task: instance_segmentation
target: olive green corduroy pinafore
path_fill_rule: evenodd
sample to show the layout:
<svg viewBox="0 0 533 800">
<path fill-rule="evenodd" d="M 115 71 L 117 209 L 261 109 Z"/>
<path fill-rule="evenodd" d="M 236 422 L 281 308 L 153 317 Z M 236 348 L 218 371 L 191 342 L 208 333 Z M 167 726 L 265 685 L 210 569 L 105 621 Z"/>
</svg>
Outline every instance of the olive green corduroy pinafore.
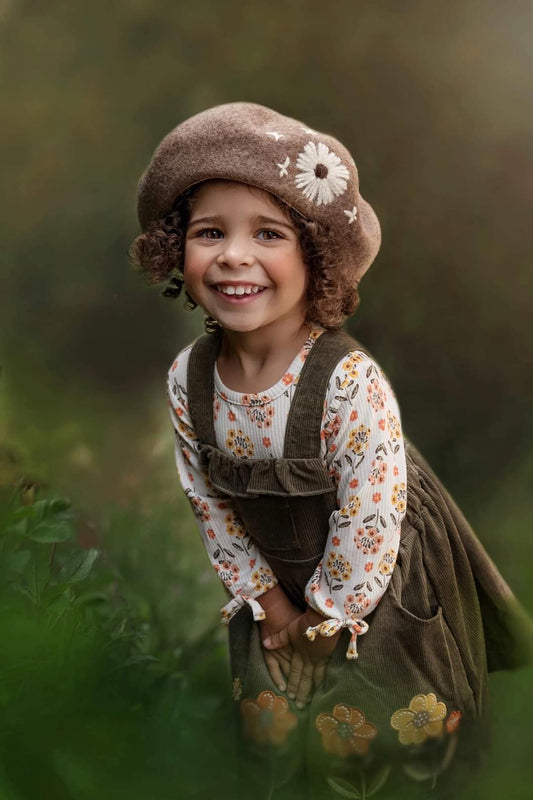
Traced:
<svg viewBox="0 0 533 800">
<path fill-rule="evenodd" d="M 303 712 L 273 696 L 281 694 L 271 680 L 260 647 L 259 628 L 246 604 L 230 622 L 230 652 L 235 694 L 245 712 L 257 717 L 251 729 L 265 752 L 291 753 L 279 783 L 303 764 L 310 780 L 308 796 L 340 797 L 326 780 L 347 780 L 359 796 L 402 797 L 428 797 L 450 797 L 461 785 L 454 765 L 462 760 L 472 770 L 485 750 L 488 671 L 511 668 L 530 662 L 529 620 L 450 495 L 406 436 L 407 506 L 396 563 L 387 589 L 376 609 L 366 619 L 370 629 L 358 638 L 358 659 L 350 661 L 345 656 L 350 634 L 345 629 L 328 667 L 326 681 Z M 353 349 L 369 352 L 344 331 L 325 332 L 316 340 L 302 368 L 287 423 L 282 459 L 238 459 L 217 449 L 213 419 L 214 367 L 220 343 L 219 334 L 205 335 L 196 341 L 190 356 L 188 372 L 189 410 L 200 444 L 200 457 L 214 490 L 230 500 L 248 534 L 269 563 L 284 591 L 297 606 L 305 609 L 304 588 L 325 551 L 330 513 L 336 509 L 336 490 L 320 456 L 320 431 L 328 380 L 339 359 Z M 269 736 L 268 725 L 279 727 Z"/>
</svg>

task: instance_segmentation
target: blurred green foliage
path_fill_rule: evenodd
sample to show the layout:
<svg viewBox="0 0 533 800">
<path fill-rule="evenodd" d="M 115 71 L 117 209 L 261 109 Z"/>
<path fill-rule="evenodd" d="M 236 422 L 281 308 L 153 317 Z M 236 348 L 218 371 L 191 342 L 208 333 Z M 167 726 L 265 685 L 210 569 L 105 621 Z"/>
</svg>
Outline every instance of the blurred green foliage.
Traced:
<svg viewBox="0 0 533 800">
<path fill-rule="evenodd" d="M 263 103 L 336 135 L 350 147 L 359 168 L 362 194 L 374 205 L 383 226 L 383 249 L 362 284 L 362 303 L 348 327 L 378 358 L 396 390 L 405 430 L 444 480 L 526 607 L 533 609 L 531 581 L 532 371 L 530 216 L 533 181 L 531 3 L 451 0 L 447 3 L 341 0 L 326 7 L 318 0 L 276 2 L 132 0 L 84 4 L 62 0 L 0 0 L 0 80 L 6 106 L 0 135 L 4 153 L 2 292 L 0 298 L 0 485 L 4 494 L 1 607 L 2 646 L 0 699 L 2 711 L 0 794 L 10 799 L 175 796 L 177 786 L 199 787 L 197 797 L 210 797 L 227 785 L 213 708 L 227 721 L 228 676 L 224 637 L 215 621 L 224 596 L 204 557 L 193 518 L 177 487 L 165 393 L 165 372 L 180 348 L 202 330 L 201 320 L 149 290 L 127 264 L 127 248 L 138 231 L 134 208 L 136 183 L 158 141 L 178 122 L 212 104 L 241 99 Z M 533 687 L 528 672 L 494 675 L 495 756 L 471 798 L 528 798 L 533 775 L 528 754 L 532 738 L 526 711 Z M 38 488 L 33 512 L 19 504 L 20 477 Z M 72 497 L 75 513 L 54 503 L 55 492 Z M 213 739 L 200 735 L 212 723 Z"/>
</svg>

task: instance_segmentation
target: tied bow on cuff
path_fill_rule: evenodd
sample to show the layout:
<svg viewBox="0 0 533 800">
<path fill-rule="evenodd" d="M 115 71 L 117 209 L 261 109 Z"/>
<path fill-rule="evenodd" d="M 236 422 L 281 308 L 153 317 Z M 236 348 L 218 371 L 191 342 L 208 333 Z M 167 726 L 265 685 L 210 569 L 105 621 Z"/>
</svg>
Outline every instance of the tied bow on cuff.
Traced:
<svg viewBox="0 0 533 800">
<path fill-rule="evenodd" d="M 314 641 L 318 633 L 325 637 L 330 637 L 334 635 L 343 628 L 349 628 L 351 635 L 349 646 L 346 653 L 346 658 L 353 660 L 358 658 L 357 647 L 357 636 L 368 631 L 368 624 L 363 620 L 355 620 L 350 618 L 340 619 L 331 618 L 324 621 L 315 626 L 308 627 L 304 634 L 310 641 Z"/>
<path fill-rule="evenodd" d="M 253 613 L 254 622 L 264 620 L 266 615 L 264 610 L 258 602 L 257 600 L 247 595 L 240 594 L 231 599 L 221 610 L 221 616 L 223 624 L 228 624 L 232 618 L 245 604 L 249 605 Z"/>
</svg>

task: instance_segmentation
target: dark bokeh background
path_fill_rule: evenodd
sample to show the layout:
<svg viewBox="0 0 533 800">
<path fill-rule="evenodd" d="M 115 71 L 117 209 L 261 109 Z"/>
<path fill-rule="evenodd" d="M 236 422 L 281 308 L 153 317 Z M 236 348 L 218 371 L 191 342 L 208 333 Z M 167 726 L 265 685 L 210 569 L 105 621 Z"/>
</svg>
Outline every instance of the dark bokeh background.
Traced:
<svg viewBox="0 0 533 800">
<path fill-rule="evenodd" d="M 90 3 L 6 0 L 0 3 L 2 85 L 5 102 L 0 136 L 5 154 L 2 211 L 4 227 L 3 281 L 0 295 L 1 359 L 0 480 L 8 486 L 21 475 L 69 496 L 89 520 L 91 535 L 117 562 L 155 615 L 181 614 L 177 579 L 187 579 L 200 627 L 211 624 L 223 595 L 204 562 L 188 509 L 179 496 L 165 396 L 165 373 L 179 348 L 202 330 L 201 320 L 147 287 L 127 263 L 127 248 L 138 231 L 135 215 L 135 185 L 157 143 L 178 121 L 211 105 L 236 100 L 261 102 L 337 136 L 351 149 L 359 169 L 362 191 L 382 220 L 383 249 L 361 285 L 362 304 L 348 326 L 382 364 L 397 392 L 405 430 L 447 484 L 525 606 L 533 611 L 531 515 L 533 417 L 530 413 L 533 357 L 531 239 L 531 203 L 533 196 L 533 7 L 530 2 L 345 0 L 326 4 L 313 0 L 262 3 L 165 0 L 94 0 Z M 494 693 L 518 736 L 478 792 L 496 798 L 509 773 L 517 783 L 512 798 L 524 797 L 532 774 L 522 755 L 533 742 L 518 695 L 531 685 L 518 677 L 497 675 Z M 149 532 L 139 523 L 155 511 L 168 520 L 152 550 Z M 129 526 L 113 536 L 108 520 L 118 509 L 131 517 Z"/>
</svg>

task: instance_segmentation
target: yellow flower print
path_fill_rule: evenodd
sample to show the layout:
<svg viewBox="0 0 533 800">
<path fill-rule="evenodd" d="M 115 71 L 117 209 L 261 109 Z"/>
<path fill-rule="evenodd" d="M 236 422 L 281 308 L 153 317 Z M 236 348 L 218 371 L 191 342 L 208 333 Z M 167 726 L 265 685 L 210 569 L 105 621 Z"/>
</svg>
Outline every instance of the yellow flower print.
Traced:
<svg viewBox="0 0 533 800">
<path fill-rule="evenodd" d="M 249 437 L 245 435 L 241 429 L 234 430 L 230 428 L 227 432 L 226 445 L 237 458 L 252 458 L 254 454 L 254 450 L 253 445 Z"/>
<path fill-rule="evenodd" d="M 399 732 L 399 740 L 403 745 L 418 744 L 423 742 L 429 737 L 436 737 L 442 734 L 443 728 L 443 721 L 447 713 L 446 705 L 442 702 L 437 702 L 437 697 L 433 692 L 426 695 L 421 694 L 412 698 L 408 708 L 398 709 L 392 716 L 390 721 L 391 727 Z"/>
<path fill-rule="evenodd" d="M 396 561 L 397 554 L 394 550 L 390 549 L 383 556 L 380 561 L 378 566 L 378 570 L 381 574 L 386 576 L 391 574 L 395 565 Z"/>
<path fill-rule="evenodd" d="M 259 569 L 253 572 L 251 576 L 251 580 L 254 581 L 256 591 L 265 590 L 273 586 L 273 575 L 272 571 L 268 568 L 264 567 L 259 567 Z"/>
<path fill-rule="evenodd" d="M 342 554 L 333 552 L 330 552 L 326 566 L 333 578 L 340 580 L 346 581 L 350 579 L 352 572 L 352 566 Z"/>
<path fill-rule="evenodd" d="M 401 427 L 398 418 L 389 411 L 387 413 L 387 425 L 390 436 L 392 441 L 396 441 L 401 438 Z"/>
<path fill-rule="evenodd" d="M 284 697 L 276 695 L 271 691 L 262 691 L 255 700 L 247 698 L 240 703 L 240 708 L 243 724 L 243 731 L 245 737 L 259 744 L 270 744 L 278 747 L 285 742 L 290 732 L 297 724 L 297 717 L 290 712 L 288 702 Z"/>
<path fill-rule="evenodd" d="M 392 492 L 391 502 L 399 513 L 403 513 L 406 509 L 407 493 L 406 488 L 406 484 L 403 482 L 394 484 Z"/>
<path fill-rule="evenodd" d="M 186 438 L 190 440 L 196 440 L 197 436 L 192 428 L 183 422 L 181 418 L 178 418 L 177 423 L 178 429 L 181 434 Z"/>
<path fill-rule="evenodd" d="M 339 514 L 344 517 L 353 517 L 357 515 L 361 507 L 361 501 L 358 495 L 350 495 L 348 505 L 340 509 Z"/>
<path fill-rule="evenodd" d="M 357 454 L 360 454 L 368 448 L 370 436 L 370 428 L 362 424 L 357 428 L 355 428 L 350 431 L 347 447 Z"/>
<path fill-rule="evenodd" d="M 247 534 L 244 528 L 236 519 L 235 514 L 230 510 L 225 516 L 226 528 L 227 533 L 231 536 L 237 536 L 238 538 L 242 538 Z"/>
<path fill-rule="evenodd" d="M 371 723 L 367 722 L 364 713 L 358 709 L 342 703 L 335 706 L 332 714 L 322 713 L 317 716 L 315 724 L 322 737 L 322 744 L 326 752 L 344 758 L 348 757 L 353 754 L 364 755 L 369 749 L 371 740 L 377 736 L 377 728 Z"/>
</svg>

